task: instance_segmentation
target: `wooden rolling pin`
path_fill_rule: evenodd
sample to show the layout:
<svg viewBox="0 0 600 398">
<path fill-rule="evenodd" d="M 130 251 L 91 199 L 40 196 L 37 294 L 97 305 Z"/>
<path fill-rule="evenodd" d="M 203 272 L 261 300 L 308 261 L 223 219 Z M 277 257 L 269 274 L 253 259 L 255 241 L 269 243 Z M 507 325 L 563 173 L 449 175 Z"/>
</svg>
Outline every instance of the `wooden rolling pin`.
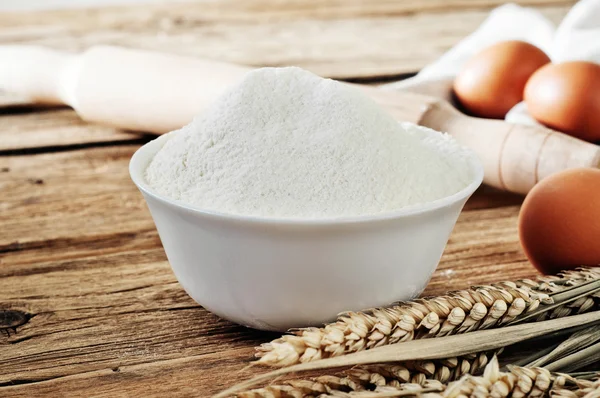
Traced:
<svg viewBox="0 0 600 398">
<path fill-rule="evenodd" d="M 35 46 L 0 46 L 0 89 L 26 97 L 35 102 L 65 104 L 72 106 L 83 119 L 127 129 L 161 133 L 177 129 L 188 123 L 231 84 L 237 82 L 249 69 L 244 67 L 202 59 L 108 46 L 93 47 L 81 54 L 73 55 Z M 510 124 L 503 121 L 474 118 L 463 115 L 442 98 L 403 91 L 388 91 L 366 86 L 359 86 L 370 96 L 394 115 L 398 120 L 409 121 L 452 134 L 456 139 L 476 152 L 484 164 L 486 184 L 518 193 L 527 193 L 541 178 L 570 167 L 600 167 L 600 147 L 542 127 Z"/>
</svg>

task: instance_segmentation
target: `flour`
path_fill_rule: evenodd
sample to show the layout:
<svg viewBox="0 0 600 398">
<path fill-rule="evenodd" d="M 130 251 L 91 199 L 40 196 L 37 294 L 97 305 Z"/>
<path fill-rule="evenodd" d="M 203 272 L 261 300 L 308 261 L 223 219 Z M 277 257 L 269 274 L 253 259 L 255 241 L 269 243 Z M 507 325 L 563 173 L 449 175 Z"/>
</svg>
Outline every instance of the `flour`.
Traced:
<svg viewBox="0 0 600 398">
<path fill-rule="evenodd" d="M 263 68 L 248 73 L 245 78 L 191 123 L 173 134 L 151 161 L 146 171 L 146 182 L 158 193 L 201 209 L 231 214 L 298 219 L 333 218 L 377 214 L 439 199 L 457 193 L 473 180 L 465 151 L 451 137 L 407 123 L 399 123 L 357 89 L 329 79 L 324 79 L 298 68 Z"/>
</svg>

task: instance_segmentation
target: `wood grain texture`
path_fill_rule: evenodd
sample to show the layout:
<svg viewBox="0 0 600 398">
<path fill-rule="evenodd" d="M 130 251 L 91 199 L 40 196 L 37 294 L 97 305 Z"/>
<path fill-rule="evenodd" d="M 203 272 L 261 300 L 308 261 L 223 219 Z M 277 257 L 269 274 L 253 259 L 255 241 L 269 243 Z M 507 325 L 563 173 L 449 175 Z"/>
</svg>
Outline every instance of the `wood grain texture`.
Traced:
<svg viewBox="0 0 600 398">
<path fill-rule="evenodd" d="M 0 43 L 25 43 L 46 45 L 67 50 L 81 50 L 93 44 L 115 44 L 199 56 L 252 66 L 273 66 L 294 65 L 303 67 L 323 76 L 341 78 L 368 78 L 399 75 L 416 71 L 434 60 L 458 41 L 468 35 L 487 17 L 489 10 L 504 2 L 491 0 L 461 1 L 428 0 L 420 1 L 392 1 L 372 2 L 329 0 L 321 2 L 317 0 L 284 2 L 273 0 L 250 1 L 230 0 L 226 1 L 173 4 L 161 4 L 88 10 L 67 10 L 33 13 L 6 13 L 0 16 Z M 545 1 L 519 1 L 525 5 L 541 5 L 538 10 L 555 22 L 560 21 L 574 1 L 549 0 Z"/>
<path fill-rule="evenodd" d="M 11 196 L 2 202 L 0 220 L 0 310 L 20 310 L 33 317 L 26 324 L 0 337 L 0 391 L 1 396 L 26 396 L 34 391 L 45 391 L 51 395 L 77 388 L 83 396 L 113 394 L 117 386 L 129 380 L 122 391 L 123 397 L 151 386 L 154 393 L 164 392 L 164 376 L 156 378 L 156 374 L 167 372 L 171 388 L 178 387 L 181 396 L 205 396 L 233 383 L 240 377 L 236 372 L 250 360 L 252 345 L 271 339 L 272 335 L 250 331 L 219 319 L 195 304 L 180 287 L 172 274 L 142 198 L 128 178 L 127 163 L 136 146 L 131 145 L 14 157 L 0 157 L 0 169 L 9 167 L 11 171 L 0 174 L 0 188 L 11 192 Z M 519 197 L 486 188 L 474 196 L 461 216 L 440 265 L 425 294 L 440 294 L 447 290 L 449 283 L 455 288 L 507 278 L 531 276 L 535 272 L 526 262 L 519 248 L 516 231 Z M 190 387 L 190 377 L 197 383 Z"/>
<path fill-rule="evenodd" d="M 0 152 L 15 152 L 26 149 L 49 150 L 55 150 L 62 147 L 70 147 L 85 144 L 101 144 L 106 145 L 114 143 L 124 143 L 143 140 L 146 136 L 140 133 L 128 132 L 109 127 L 89 124 L 82 121 L 73 110 L 66 108 L 38 108 L 27 107 L 22 103 L 12 102 L 10 107 L 0 108 L 0 148 Z"/>
<path fill-rule="evenodd" d="M 238 379 L 251 377 L 265 370 L 261 368 L 240 370 L 252 354 L 253 349 L 243 348 L 238 350 L 230 350 L 226 356 L 219 353 L 208 354 L 121 367 L 101 370 L 59 378 L 37 383 L 1 388 L 2 396 L 7 398 L 12 397 L 29 398 L 33 396 L 90 397 L 104 397 L 108 398 L 121 397 L 187 397 L 192 398 L 207 397 L 216 392 L 223 390 L 231 384 L 231 375 Z"/>
<path fill-rule="evenodd" d="M 141 232 L 153 229 L 153 223 L 147 212 L 143 199 L 132 184 L 128 172 L 128 162 L 137 146 L 122 146 L 13 157 L 0 157 L 0 190 L 11 193 L 0 202 L 0 248 L 7 250 L 18 250 L 49 241 L 59 244 L 59 240 L 76 237 L 86 239 L 91 236 L 112 236 L 116 233 L 136 231 Z"/>
</svg>

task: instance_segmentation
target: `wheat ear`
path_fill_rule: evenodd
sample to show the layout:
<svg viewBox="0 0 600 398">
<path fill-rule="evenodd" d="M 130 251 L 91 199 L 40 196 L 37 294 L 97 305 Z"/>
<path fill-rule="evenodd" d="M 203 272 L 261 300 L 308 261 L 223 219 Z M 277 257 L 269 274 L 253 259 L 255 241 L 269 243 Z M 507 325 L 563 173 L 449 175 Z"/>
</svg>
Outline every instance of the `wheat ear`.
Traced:
<svg viewBox="0 0 600 398">
<path fill-rule="evenodd" d="M 476 374 L 482 371 L 495 355 L 494 353 L 479 353 L 458 357 L 428 361 L 412 361 L 408 362 L 355 367 L 344 372 L 342 376 L 332 376 L 328 375 L 317 377 L 311 380 L 291 380 L 281 384 L 252 390 L 237 394 L 241 398 L 269 398 L 274 397 L 289 398 L 332 395 L 330 396 L 339 396 L 353 392 L 371 391 L 380 392 L 391 392 L 381 388 L 386 387 L 400 388 L 404 391 L 420 387 L 428 389 L 435 388 L 439 389 L 443 384 L 457 379 L 466 374 Z"/>
<path fill-rule="evenodd" d="M 537 314 L 532 320 L 555 318 L 583 312 L 595 308 L 597 291 L 555 307 L 553 296 L 591 281 L 600 280 L 600 268 L 586 268 L 567 272 L 555 277 L 541 277 L 537 280 L 523 280 L 475 287 L 450 293 L 443 296 L 415 300 L 386 308 L 375 308 L 367 311 L 342 313 L 336 321 L 321 328 L 303 328 L 257 347 L 256 355 L 259 363 L 272 366 L 284 366 L 342 355 L 394 343 L 416 339 L 442 336 L 502 326 L 514 321 L 526 314 Z"/>
<path fill-rule="evenodd" d="M 388 380 L 392 380 L 401 383 L 409 383 L 423 385 L 428 380 L 435 380 L 443 383 L 447 383 L 458 379 L 465 374 L 477 374 L 481 372 L 490 361 L 493 356 L 499 354 L 502 350 L 496 352 L 486 353 L 485 352 L 466 355 L 459 357 L 455 357 L 436 360 L 420 361 L 410 361 L 394 364 L 384 364 L 363 366 L 358 368 L 382 375 Z"/>
<path fill-rule="evenodd" d="M 427 397 L 432 398 L 437 397 L 442 398 L 473 397 L 492 397 L 496 398 L 507 397 L 519 398 L 520 397 L 538 397 L 547 396 L 550 390 L 554 387 L 556 383 L 560 384 L 564 383 L 564 378 L 554 376 L 548 371 L 542 368 L 528 368 L 516 367 L 510 368 L 509 372 L 500 372 L 497 359 L 494 358 L 486 368 L 482 376 L 465 375 L 460 380 L 450 383 L 443 392 L 436 394 L 428 394 Z"/>
<path fill-rule="evenodd" d="M 574 379 L 569 385 L 565 386 L 556 385 L 550 392 L 550 397 L 563 398 L 575 398 L 579 397 L 592 398 L 600 398 L 600 380 L 597 379 L 593 380 L 588 380 Z"/>
<path fill-rule="evenodd" d="M 421 384 L 411 383 L 399 383 L 395 381 L 388 381 L 381 375 L 364 371 L 353 370 L 350 375 L 340 377 L 336 376 L 324 376 L 318 377 L 313 380 L 292 380 L 280 385 L 272 385 L 261 388 L 239 393 L 235 397 L 242 398 L 298 398 L 321 397 L 361 397 L 378 396 L 376 397 L 411 395 L 415 393 L 442 391 L 444 386 L 441 382 L 433 380 L 424 380 Z"/>
<path fill-rule="evenodd" d="M 238 394 L 237 398 L 283 398 L 338 397 L 372 398 L 414 395 L 423 398 L 441 398 L 484 397 L 499 398 L 510 397 L 514 398 L 527 397 L 564 397 L 575 398 L 579 397 L 594 398 L 600 397 L 600 380 L 596 379 L 592 380 L 578 379 L 565 374 L 552 373 L 545 369 L 509 366 L 507 372 L 501 372 L 496 357 L 493 357 L 484 369 L 483 375 L 464 374 L 459 380 L 444 384 L 436 380 L 424 380 L 420 383 L 401 383 L 396 380 L 387 380 L 384 373 L 352 370 L 352 375 L 342 377 L 330 376 L 322 376 L 312 380 L 301 380 L 289 381 L 285 385 L 271 386 Z"/>
<path fill-rule="evenodd" d="M 425 383 L 426 387 L 413 384 L 402 385 L 398 387 L 390 386 L 377 387 L 372 391 L 340 392 L 334 391 L 320 395 L 318 397 L 343 397 L 366 398 L 377 398 L 412 395 L 422 398 L 518 398 L 527 397 L 580 398 L 600 398 L 600 380 L 596 379 L 592 380 L 577 379 L 565 374 L 554 374 L 542 368 L 510 367 L 509 372 L 500 372 L 497 361 L 492 361 L 488 366 L 482 376 L 465 375 L 459 380 L 451 383 L 446 386 L 433 383 Z"/>
</svg>

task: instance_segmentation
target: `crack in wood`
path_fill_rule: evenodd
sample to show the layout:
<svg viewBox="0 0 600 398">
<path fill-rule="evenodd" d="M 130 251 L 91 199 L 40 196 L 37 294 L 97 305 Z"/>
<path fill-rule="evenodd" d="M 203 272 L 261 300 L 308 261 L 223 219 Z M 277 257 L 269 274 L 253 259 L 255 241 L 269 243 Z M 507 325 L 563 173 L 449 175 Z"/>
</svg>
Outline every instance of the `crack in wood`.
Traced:
<svg viewBox="0 0 600 398">
<path fill-rule="evenodd" d="M 27 336 L 22 337 L 12 340 L 11 340 L 7 343 L 11 344 L 17 344 L 37 337 L 41 337 L 50 335 L 64 332 L 64 330 L 58 330 L 48 333 L 38 334 L 34 334 Z M 88 326 L 84 326 L 76 328 L 72 328 L 68 330 L 81 330 L 91 328 L 95 326 L 89 325 Z"/>
<path fill-rule="evenodd" d="M 128 350 L 131 346 L 130 342 L 123 341 L 121 342 L 107 342 L 76 347 L 66 349 L 50 350 L 34 355 L 27 355 L 8 358 L 0 361 L 2 367 L 10 366 L 11 364 L 19 366 L 25 366 L 32 371 L 37 371 L 45 369 L 53 369 L 59 366 L 55 363 L 62 359 L 69 359 L 69 365 L 86 364 L 90 364 L 97 363 L 97 360 L 82 361 L 78 359 L 87 357 L 90 353 L 87 349 L 94 348 L 93 354 L 107 353 L 108 354 L 123 350 Z M 242 340 L 254 345 L 259 344 L 273 338 L 273 333 L 257 331 L 248 336 L 246 331 L 241 327 L 235 325 L 224 328 L 223 332 L 229 332 L 230 327 L 242 337 L 251 338 Z M 154 338 L 147 338 L 141 339 L 137 342 L 144 343 L 152 343 L 152 345 L 161 344 L 156 341 L 168 342 L 171 345 L 175 345 L 179 342 L 187 341 L 193 331 L 189 331 L 188 333 L 175 336 L 169 333 L 155 335 Z M 50 358 L 55 361 L 53 365 L 49 367 L 34 367 L 45 358 Z M 153 361 L 139 360 L 130 362 L 125 366 L 129 367 L 144 364 L 151 364 L 156 363 Z M 218 354 L 220 350 L 219 345 L 215 345 L 210 349 L 205 351 L 202 355 Z M 183 360 L 187 357 L 169 358 L 164 360 Z M 108 359 L 107 362 L 118 361 L 122 358 L 116 358 Z M 54 378 L 68 376 L 70 374 L 58 374 Z M 249 347 L 235 348 L 234 350 L 248 350 Z M 150 359 L 152 357 L 147 355 L 138 358 Z M 250 355 L 248 362 L 253 358 Z M 230 341 L 235 341 L 235 338 Z"/>
<path fill-rule="evenodd" d="M 126 365 L 109 366 L 88 371 L 59 374 L 47 377 L 29 378 L 17 378 L 0 382 L 0 390 L 5 387 L 20 385 L 36 384 L 41 382 L 64 381 L 82 378 L 91 378 L 106 376 L 108 371 L 114 374 L 124 372 L 130 376 L 134 374 L 147 371 L 151 371 L 162 366 L 168 369 L 172 367 L 183 366 L 188 363 L 193 363 L 199 360 L 217 356 L 220 365 L 229 363 L 234 365 L 238 363 L 235 359 L 223 357 L 219 351 L 215 350 L 199 355 L 190 355 L 178 358 L 173 358 L 158 360 L 133 362 Z M 248 347 L 233 348 L 230 352 L 233 356 L 241 357 L 242 364 L 249 364 L 253 360 L 252 351 L 248 351 Z M 207 369 L 212 365 L 199 366 L 199 369 Z M 93 363 L 95 361 L 82 361 L 77 364 Z"/>
<path fill-rule="evenodd" d="M 98 267 L 102 267 L 106 265 L 112 266 L 115 262 L 115 257 L 120 261 L 135 261 L 135 264 L 148 263 L 167 263 L 165 253 L 162 247 L 147 249 L 135 249 L 116 253 L 112 253 L 106 256 L 99 255 L 60 261 L 55 261 L 45 264 L 39 264 L 39 266 L 34 268 L 16 267 L 9 269 L 4 269 L 0 266 L 0 271 L 7 271 L 5 272 L 0 272 L 0 278 L 9 276 L 13 277 L 17 276 L 19 277 L 44 274 L 60 271 L 72 271 L 83 270 L 88 266 L 90 261 L 94 261 Z"/>
<path fill-rule="evenodd" d="M 80 298 L 90 296 L 104 296 L 112 294 L 117 294 L 159 287 L 174 286 L 178 286 L 179 282 L 175 280 L 171 282 L 141 286 L 132 288 L 112 291 L 107 291 L 100 293 L 80 293 L 73 295 L 65 294 L 58 296 L 64 298 Z M 67 311 L 93 310 L 109 308 L 114 308 L 114 306 L 95 306 L 91 307 L 81 307 L 65 308 L 53 311 L 48 311 L 40 312 L 36 315 L 47 313 L 49 314 Z M 156 309 L 149 309 L 148 312 L 157 311 L 172 311 L 197 308 L 201 306 L 197 305 L 195 306 L 179 307 Z M 49 296 L 37 295 L 35 296 L 19 296 L 18 300 L 33 300 L 50 299 L 57 296 Z M 136 310 L 131 313 L 140 313 L 145 311 Z M 130 312 L 122 312 L 119 314 L 125 314 Z M 85 319 L 91 319 L 88 315 Z M 73 318 L 70 320 L 75 320 L 80 318 Z"/>
<path fill-rule="evenodd" d="M 21 385 L 36 383 L 42 382 L 48 380 L 55 379 L 52 377 L 48 378 L 28 379 L 16 379 L 4 382 L 0 382 L 0 388 Z"/>
<path fill-rule="evenodd" d="M 32 155 L 70 151 L 92 148 L 106 147 L 128 145 L 143 145 L 157 137 L 155 135 L 145 134 L 140 138 L 128 140 L 119 140 L 99 142 L 70 144 L 66 145 L 46 146 L 15 149 L 8 149 L 0 150 L 0 156 L 15 156 Z"/>
<path fill-rule="evenodd" d="M 375 76 L 357 77 L 353 78 L 352 77 L 340 79 L 338 80 L 351 83 L 356 83 L 373 85 L 387 83 L 396 82 L 410 78 L 415 76 L 418 72 L 410 72 L 406 73 L 388 74 L 383 74 Z"/>
<path fill-rule="evenodd" d="M 51 112 L 62 109 L 68 109 L 68 106 L 45 106 L 40 104 L 26 103 L 19 103 L 15 104 L 11 104 L 5 105 L 0 106 L 0 116 L 7 115 L 22 115 L 34 113 L 38 113 Z"/>
<path fill-rule="evenodd" d="M 194 305 L 192 306 L 187 306 L 168 308 L 157 308 L 142 310 L 119 312 L 119 316 L 130 314 L 137 314 L 157 312 L 170 312 L 190 310 L 191 311 L 206 311 L 199 305 Z M 220 327 L 216 327 L 203 335 L 208 336 L 216 336 L 221 334 L 225 334 L 245 336 L 247 331 L 238 325 L 236 325 L 225 323 Z M 9 344 L 18 344 L 33 338 L 42 337 L 65 332 L 61 329 L 47 333 L 35 334 L 8 341 Z M 79 330 L 88 329 L 94 327 L 94 325 L 85 325 L 87 326 L 68 328 L 69 332 Z M 102 316 L 96 317 L 92 316 L 88 316 L 85 318 L 77 318 L 69 319 L 69 321 L 76 321 L 80 319 L 85 319 L 106 318 L 106 316 Z M 38 314 L 26 314 L 30 319 L 37 315 L 53 312 L 43 312 Z M 263 332 L 259 332 L 259 334 L 265 333 L 273 336 L 277 335 L 275 333 Z M 15 328 L 22 325 L 10 326 L 10 329 L 17 329 Z M 170 331 L 165 337 L 172 335 Z M 0 310 L 0 323 L 2 319 Z M 74 310 L 79 310 L 80 308 L 75 308 Z M 82 308 L 80 309 L 91 309 L 89 308 Z M 7 331 L 7 337 L 10 337 Z M 153 336 L 155 339 L 158 335 Z M 23 360 L 25 357 L 21 357 Z"/>
<path fill-rule="evenodd" d="M 155 229 L 146 229 L 138 231 L 130 232 L 116 233 L 86 237 L 70 238 L 62 238 L 24 242 L 15 241 L 4 245 L 0 245 L 0 254 L 30 250 L 42 249 L 46 250 L 51 249 L 72 249 L 78 246 L 90 247 L 91 246 L 100 249 L 110 246 L 121 245 L 125 242 L 134 240 L 144 234 L 156 234 L 156 238 L 158 243 L 158 236 Z"/>
</svg>

